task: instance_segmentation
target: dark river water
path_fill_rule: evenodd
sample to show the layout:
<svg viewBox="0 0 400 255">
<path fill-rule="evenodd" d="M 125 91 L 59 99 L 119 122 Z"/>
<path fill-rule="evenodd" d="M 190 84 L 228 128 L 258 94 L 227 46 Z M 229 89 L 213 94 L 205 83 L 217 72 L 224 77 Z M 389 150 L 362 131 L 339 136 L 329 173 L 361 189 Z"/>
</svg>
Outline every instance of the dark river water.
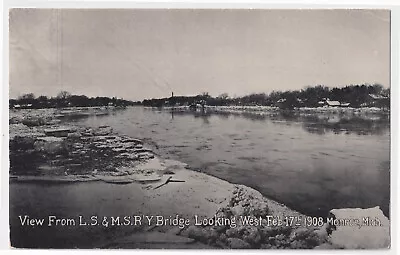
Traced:
<svg viewBox="0 0 400 255">
<path fill-rule="evenodd" d="M 172 112 L 133 107 L 110 115 L 93 117 L 78 121 L 83 124 L 91 126 L 110 125 L 116 132 L 143 139 L 152 145 L 160 156 L 179 160 L 188 164 L 193 169 L 215 176 L 233 183 L 243 184 L 255 188 L 263 194 L 303 213 L 318 216 L 326 216 L 331 208 L 358 207 L 365 208 L 379 205 L 387 216 L 389 211 L 390 183 L 390 124 L 387 116 L 330 115 L 325 114 L 302 116 L 290 113 L 274 113 L 263 115 L 248 113 L 235 114 L 221 113 L 212 113 Z"/>
</svg>

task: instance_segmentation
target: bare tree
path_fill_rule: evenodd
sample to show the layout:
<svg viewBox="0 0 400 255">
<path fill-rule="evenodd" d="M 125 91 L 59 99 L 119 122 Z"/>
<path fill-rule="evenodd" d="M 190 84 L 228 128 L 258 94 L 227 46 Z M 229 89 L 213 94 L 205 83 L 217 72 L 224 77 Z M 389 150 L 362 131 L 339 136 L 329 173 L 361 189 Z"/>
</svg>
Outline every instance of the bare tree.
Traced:
<svg viewBox="0 0 400 255">
<path fill-rule="evenodd" d="M 20 99 L 25 100 L 31 100 L 35 99 L 35 95 L 32 93 L 26 93 L 28 94 L 24 94 L 18 98 L 18 99 L 22 100 Z"/>
<path fill-rule="evenodd" d="M 225 100 L 229 97 L 228 93 L 223 93 L 219 95 L 218 98 Z"/>
<path fill-rule="evenodd" d="M 62 99 L 64 100 L 70 97 L 71 95 L 71 93 L 67 91 L 62 91 L 58 93 L 57 97 L 58 99 Z"/>
</svg>

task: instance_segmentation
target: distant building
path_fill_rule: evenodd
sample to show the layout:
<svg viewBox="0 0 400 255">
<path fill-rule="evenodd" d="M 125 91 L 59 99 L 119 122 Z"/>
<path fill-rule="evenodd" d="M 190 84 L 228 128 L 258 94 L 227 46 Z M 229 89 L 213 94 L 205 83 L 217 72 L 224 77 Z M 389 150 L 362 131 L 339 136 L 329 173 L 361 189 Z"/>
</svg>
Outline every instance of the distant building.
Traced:
<svg viewBox="0 0 400 255">
<path fill-rule="evenodd" d="M 276 101 L 275 105 L 276 107 L 280 107 L 280 108 L 284 106 L 284 104 L 286 101 L 286 99 L 284 98 L 279 99 L 278 101 Z"/>
<path fill-rule="evenodd" d="M 350 105 L 350 103 L 337 101 L 332 101 L 329 99 L 324 99 L 324 101 L 319 101 L 318 104 L 322 106 L 335 107 L 349 107 Z"/>
<path fill-rule="evenodd" d="M 18 104 L 16 104 L 12 107 L 15 109 L 25 109 L 32 108 L 33 105 L 31 104 L 20 104 L 22 105 Z"/>
<path fill-rule="evenodd" d="M 329 99 L 327 100 L 326 101 L 326 105 L 332 107 L 336 107 L 341 106 L 341 103 L 338 101 L 330 101 Z"/>
<path fill-rule="evenodd" d="M 369 94 L 370 98 L 374 100 L 379 100 L 388 99 L 388 97 L 381 95 L 373 94 Z"/>
<path fill-rule="evenodd" d="M 389 108 L 390 104 L 390 98 L 386 96 L 378 94 L 369 94 L 369 96 L 368 100 L 365 104 L 366 107 L 374 107 L 385 108 Z"/>
</svg>

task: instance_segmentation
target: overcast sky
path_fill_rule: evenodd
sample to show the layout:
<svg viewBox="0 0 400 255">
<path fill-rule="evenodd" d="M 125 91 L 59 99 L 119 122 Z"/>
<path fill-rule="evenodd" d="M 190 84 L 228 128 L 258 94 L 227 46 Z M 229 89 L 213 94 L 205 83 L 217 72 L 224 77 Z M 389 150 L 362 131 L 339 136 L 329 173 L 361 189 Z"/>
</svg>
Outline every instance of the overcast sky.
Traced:
<svg viewBox="0 0 400 255">
<path fill-rule="evenodd" d="M 193 95 L 206 91 L 215 96 L 225 92 L 232 96 L 258 92 L 270 92 L 274 90 L 289 90 L 300 89 L 308 85 L 344 86 L 349 84 L 380 83 L 386 87 L 390 87 L 390 12 L 382 10 L 126 10 L 109 9 L 97 10 L 12 9 L 10 15 L 10 97 L 14 98 L 31 91 L 37 96 L 41 95 L 54 96 L 61 90 L 66 90 L 74 94 L 84 94 L 90 96 L 114 96 L 135 100 L 157 97 L 169 97 L 172 89 L 176 95 Z"/>
</svg>

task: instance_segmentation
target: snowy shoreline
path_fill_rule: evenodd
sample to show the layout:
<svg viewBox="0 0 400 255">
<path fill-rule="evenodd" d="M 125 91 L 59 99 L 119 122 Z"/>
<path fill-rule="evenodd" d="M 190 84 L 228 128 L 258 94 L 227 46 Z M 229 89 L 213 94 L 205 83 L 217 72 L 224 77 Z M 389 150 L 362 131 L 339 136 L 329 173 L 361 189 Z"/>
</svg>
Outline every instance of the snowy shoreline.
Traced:
<svg viewBox="0 0 400 255">
<path fill-rule="evenodd" d="M 381 109 L 376 107 L 363 107 L 359 108 L 347 107 L 336 107 L 338 106 L 330 107 L 325 106 L 323 107 L 305 107 L 295 108 L 291 110 L 287 110 L 285 111 L 302 112 L 307 112 L 324 113 L 322 112 L 331 113 L 388 113 L 391 111 Z M 245 106 L 247 105 L 239 106 L 210 106 L 206 105 L 204 110 L 227 112 L 237 112 L 241 111 L 258 112 L 272 112 L 283 111 L 279 107 L 269 106 Z M 182 111 L 186 110 L 190 110 L 189 106 L 176 106 L 174 107 L 170 106 L 166 106 L 159 109 Z M 158 109 L 155 107 L 143 107 L 150 109 Z"/>
</svg>

